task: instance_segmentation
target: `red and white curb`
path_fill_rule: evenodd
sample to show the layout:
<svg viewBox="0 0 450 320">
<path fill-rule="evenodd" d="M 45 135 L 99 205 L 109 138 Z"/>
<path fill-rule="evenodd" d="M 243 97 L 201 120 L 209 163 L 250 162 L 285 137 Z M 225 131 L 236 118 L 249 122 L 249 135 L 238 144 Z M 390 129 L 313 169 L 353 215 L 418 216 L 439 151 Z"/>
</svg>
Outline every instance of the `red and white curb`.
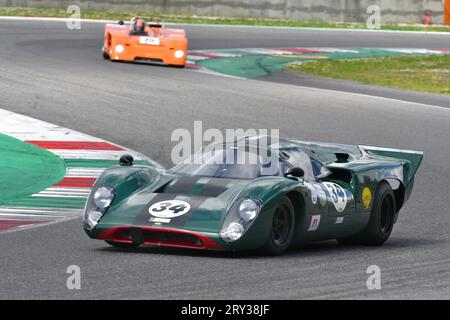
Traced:
<svg viewBox="0 0 450 320">
<path fill-rule="evenodd" d="M 19 198 L 18 205 L 0 205 L 0 232 L 11 231 L 76 217 L 82 214 L 85 200 L 88 196 L 92 186 L 105 168 L 116 163 L 123 153 L 131 154 L 136 160 L 142 160 L 159 166 L 144 155 L 129 149 L 101 139 L 43 121 L 11 112 L 0 108 L 0 133 L 34 145 L 52 152 L 63 160 L 66 166 L 65 178 L 44 190 L 29 196 L 22 205 Z M 96 166 L 89 167 L 90 162 Z"/>
</svg>

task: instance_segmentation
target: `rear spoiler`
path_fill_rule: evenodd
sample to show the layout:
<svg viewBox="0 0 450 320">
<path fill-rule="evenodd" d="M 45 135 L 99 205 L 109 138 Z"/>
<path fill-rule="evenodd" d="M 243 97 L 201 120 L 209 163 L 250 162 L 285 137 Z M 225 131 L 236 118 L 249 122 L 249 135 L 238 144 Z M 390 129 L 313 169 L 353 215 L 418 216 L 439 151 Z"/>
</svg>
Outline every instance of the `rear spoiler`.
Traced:
<svg viewBox="0 0 450 320">
<path fill-rule="evenodd" d="M 388 158 L 393 159 L 399 161 L 403 163 L 404 171 L 404 182 L 406 186 L 412 181 L 423 159 L 423 152 L 421 151 L 400 149 L 388 148 L 369 146 L 358 146 L 360 150 L 366 153 L 370 156 Z"/>
</svg>

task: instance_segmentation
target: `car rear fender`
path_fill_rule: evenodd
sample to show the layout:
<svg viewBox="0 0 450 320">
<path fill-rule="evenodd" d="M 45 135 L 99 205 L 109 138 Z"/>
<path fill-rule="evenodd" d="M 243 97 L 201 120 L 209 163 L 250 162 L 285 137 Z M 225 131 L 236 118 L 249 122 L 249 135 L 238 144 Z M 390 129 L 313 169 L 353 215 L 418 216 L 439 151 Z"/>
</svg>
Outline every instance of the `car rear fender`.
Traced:
<svg viewBox="0 0 450 320">
<path fill-rule="evenodd" d="M 360 146 L 360 149 L 368 155 L 373 158 L 387 159 L 391 159 L 399 162 L 403 168 L 403 182 L 407 190 L 409 185 L 413 183 L 414 177 L 423 159 L 423 151 L 409 150 L 399 149 L 385 148 L 369 146 Z"/>
</svg>

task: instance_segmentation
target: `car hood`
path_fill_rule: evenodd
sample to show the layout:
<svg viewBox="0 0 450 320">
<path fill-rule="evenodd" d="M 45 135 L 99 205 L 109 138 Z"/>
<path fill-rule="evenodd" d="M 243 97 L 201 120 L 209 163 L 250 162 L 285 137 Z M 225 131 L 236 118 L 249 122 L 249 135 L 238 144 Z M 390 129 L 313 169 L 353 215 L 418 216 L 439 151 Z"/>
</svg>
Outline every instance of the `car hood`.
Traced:
<svg viewBox="0 0 450 320">
<path fill-rule="evenodd" d="M 206 233 L 218 233 L 228 210 L 241 191 L 247 187 L 251 182 L 250 180 L 184 176 L 177 176 L 161 174 L 151 183 L 117 202 L 113 202 L 111 207 L 101 220 L 99 226 L 104 227 L 129 226 L 144 227 L 174 228 Z M 175 213 L 163 210 L 168 206 L 181 205 L 180 207 L 175 207 Z M 167 214 L 161 214 L 153 210 L 163 211 Z"/>
</svg>

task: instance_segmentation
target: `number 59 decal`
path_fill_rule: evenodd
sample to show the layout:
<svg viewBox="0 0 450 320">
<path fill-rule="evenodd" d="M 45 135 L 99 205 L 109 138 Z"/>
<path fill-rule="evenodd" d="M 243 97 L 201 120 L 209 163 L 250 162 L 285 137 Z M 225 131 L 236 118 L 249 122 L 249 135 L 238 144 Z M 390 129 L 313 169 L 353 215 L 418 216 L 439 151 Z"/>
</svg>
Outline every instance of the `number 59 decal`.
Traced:
<svg viewBox="0 0 450 320">
<path fill-rule="evenodd" d="M 184 201 L 178 200 L 168 200 L 166 201 L 157 202 L 149 207 L 149 212 L 152 216 L 160 218 L 172 218 L 180 216 L 186 214 L 191 208 L 190 204 Z"/>
<path fill-rule="evenodd" d="M 326 188 L 331 198 L 331 200 L 335 208 L 338 212 L 343 212 L 345 209 L 348 201 L 346 193 L 344 189 L 339 185 L 335 183 L 328 182 L 324 182 L 323 184 Z"/>
</svg>

